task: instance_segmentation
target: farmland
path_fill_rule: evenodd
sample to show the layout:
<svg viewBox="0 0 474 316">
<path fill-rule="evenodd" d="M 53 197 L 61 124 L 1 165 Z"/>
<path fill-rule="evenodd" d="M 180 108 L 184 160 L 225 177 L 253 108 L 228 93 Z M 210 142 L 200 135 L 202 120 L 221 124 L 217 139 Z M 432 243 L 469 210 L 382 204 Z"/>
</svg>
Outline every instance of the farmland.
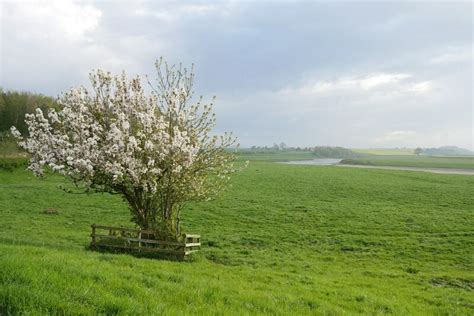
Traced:
<svg viewBox="0 0 474 316">
<path fill-rule="evenodd" d="M 346 164 L 376 166 L 389 166 L 410 167 L 433 168 L 471 169 L 474 169 L 474 157 L 449 157 L 427 156 L 403 155 L 372 155 L 372 156 L 361 158 L 355 158 L 345 159 L 340 163 Z"/>
<path fill-rule="evenodd" d="M 245 170 L 233 177 L 232 186 L 216 201 L 187 205 L 182 217 L 185 232 L 202 234 L 203 250 L 184 262 L 139 258 L 124 254 L 99 253 L 87 250 L 91 224 L 130 225 L 130 213 L 119 197 L 106 194 L 68 194 L 56 188 L 66 180 L 54 174 L 40 180 L 20 169 L 0 172 L 0 314 L 17 313 L 149 314 L 208 313 L 233 314 L 267 313 L 278 314 L 444 314 L 471 315 L 474 311 L 474 253 L 474 178 L 470 176 L 429 174 L 414 172 L 285 165 L 265 161 L 273 157 L 256 157 Z"/>
<path fill-rule="evenodd" d="M 252 161 L 268 161 L 266 162 L 275 161 L 279 162 L 284 161 L 305 160 L 316 159 L 313 153 L 309 151 L 299 151 L 293 150 L 277 151 L 279 150 L 273 151 L 266 151 L 262 152 L 247 150 L 243 149 L 238 151 L 238 159 L 241 161 L 251 160 Z"/>
<path fill-rule="evenodd" d="M 351 149 L 355 152 L 363 154 L 380 155 L 414 155 L 414 149 L 406 148 L 389 149 L 379 148 L 372 149 L 368 148 L 364 149 Z"/>
</svg>

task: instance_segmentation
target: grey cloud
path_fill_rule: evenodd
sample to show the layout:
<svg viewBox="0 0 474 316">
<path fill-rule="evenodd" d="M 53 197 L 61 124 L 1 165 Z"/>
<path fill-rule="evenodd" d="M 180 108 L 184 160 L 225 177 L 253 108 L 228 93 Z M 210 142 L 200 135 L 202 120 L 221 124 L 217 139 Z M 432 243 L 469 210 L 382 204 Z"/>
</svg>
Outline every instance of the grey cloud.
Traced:
<svg viewBox="0 0 474 316">
<path fill-rule="evenodd" d="M 2 26 L 0 84 L 5 88 L 35 91 L 55 95 L 71 86 L 84 83 L 90 70 L 98 67 L 114 71 L 125 69 L 132 74 L 151 73 L 153 60 L 161 55 L 172 62 L 195 63 L 197 74 L 196 89 L 198 94 L 217 95 L 218 130 L 234 130 L 244 146 L 269 144 L 280 140 L 292 145 L 309 145 L 322 144 L 358 147 L 375 146 L 436 146 L 449 144 L 472 147 L 472 3 L 339 3 L 288 2 L 146 1 L 61 1 L 44 3 L 39 11 L 33 3 L 1 2 Z M 370 86 L 374 76 L 392 76 L 409 74 L 409 77 L 389 81 L 390 77 L 378 77 L 386 82 Z"/>
</svg>

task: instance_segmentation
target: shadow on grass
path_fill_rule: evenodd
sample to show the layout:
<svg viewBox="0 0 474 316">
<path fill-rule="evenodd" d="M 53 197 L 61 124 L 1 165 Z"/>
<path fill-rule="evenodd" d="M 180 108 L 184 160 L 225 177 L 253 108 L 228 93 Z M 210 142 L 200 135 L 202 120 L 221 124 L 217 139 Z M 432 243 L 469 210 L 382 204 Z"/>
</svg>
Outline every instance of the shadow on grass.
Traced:
<svg viewBox="0 0 474 316">
<path fill-rule="evenodd" d="M 179 254 L 172 254 L 160 253 L 149 251 L 140 251 L 133 249 L 124 249 L 107 246 L 102 245 L 93 247 L 90 244 L 84 247 L 86 251 L 92 251 L 101 253 L 114 254 L 125 254 L 130 255 L 137 258 L 141 258 L 162 260 L 182 262 L 191 262 L 196 261 L 196 257 L 188 255 L 186 256 Z"/>
<path fill-rule="evenodd" d="M 194 253 L 186 256 L 174 254 L 168 254 L 152 252 L 141 252 L 136 250 L 130 249 L 123 249 L 112 247 L 102 246 L 91 247 L 91 244 L 83 245 L 82 249 L 87 251 L 103 253 L 114 254 L 126 254 L 138 258 L 154 259 L 171 261 L 186 262 L 194 262 L 199 260 L 202 256 L 198 253 Z M 0 244 L 35 247 L 39 249 L 44 249 L 67 250 L 72 248 L 62 245 L 58 245 L 46 244 L 42 242 L 37 242 L 29 240 L 21 240 L 4 238 L 0 238 Z M 80 245 L 78 245 L 77 251 L 81 249 Z M 1 312 L 0 315 L 4 315 Z"/>
</svg>

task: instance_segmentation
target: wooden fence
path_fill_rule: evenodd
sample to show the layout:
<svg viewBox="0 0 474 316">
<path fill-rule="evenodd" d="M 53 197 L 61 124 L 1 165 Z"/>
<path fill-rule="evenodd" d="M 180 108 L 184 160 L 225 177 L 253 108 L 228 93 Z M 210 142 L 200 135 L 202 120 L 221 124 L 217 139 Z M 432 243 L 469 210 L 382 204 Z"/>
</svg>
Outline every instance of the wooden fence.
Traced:
<svg viewBox="0 0 474 316">
<path fill-rule="evenodd" d="M 165 241 L 155 239 L 155 231 L 117 227 L 113 227 L 91 224 L 92 231 L 91 236 L 91 248 L 95 249 L 100 248 L 110 248 L 125 249 L 140 252 L 156 253 L 174 255 L 184 257 L 189 254 L 198 251 L 201 245 L 200 240 L 200 235 L 190 234 L 186 234 L 183 242 Z"/>
</svg>

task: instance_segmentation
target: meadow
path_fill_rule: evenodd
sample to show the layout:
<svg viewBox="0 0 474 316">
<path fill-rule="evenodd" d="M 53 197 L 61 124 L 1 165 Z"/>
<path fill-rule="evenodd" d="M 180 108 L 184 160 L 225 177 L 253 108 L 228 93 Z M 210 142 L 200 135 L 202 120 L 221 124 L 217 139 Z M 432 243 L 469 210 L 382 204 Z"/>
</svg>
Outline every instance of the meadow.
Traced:
<svg viewBox="0 0 474 316">
<path fill-rule="evenodd" d="M 345 164 L 363 165 L 374 166 L 389 166 L 410 167 L 433 168 L 469 169 L 474 169 L 474 157 L 463 157 L 457 156 L 447 157 L 415 155 L 373 155 L 362 158 L 353 158 L 345 159 L 340 163 Z"/>
<path fill-rule="evenodd" d="M 0 172 L 0 314 L 185 314 L 211 314 L 234 315 L 262 314 L 373 315 L 387 314 L 402 315 L 465 315 L 474 314 L 474 176 L 429 174 L 409 171 L 377 170 L 278 164 L 261 157 L 252 161 L 249 167 L 232 178 L 232 185 L 215 201 L 187 205 L 182 218 L 185 232 L 202 234 L 203 249 L 185 262 L 141 258 L 126 254 L 103 253 L 87 250 L 92 223 L 131 226 L 129 210 L 119 197 L 106 194 L 68 194 L 57 188 L 66 181 L 55 174 L 39 180 L 20 168 Z"/>
<path fill-rule="evenodd" d="M 239 161 L 245 161 L 247 160 L 252 161 L 281 162 L 285 161 L 304 160 L 310 160 L 316 158 L 314 154 L 310 151 L 306 151 L 302 150 L 301 151 L 293 150 L 275 150 L 259 151 L 255 151 L 242 149 L 237 151 L 238 153 L 237 157 Z"/>
</svg>

